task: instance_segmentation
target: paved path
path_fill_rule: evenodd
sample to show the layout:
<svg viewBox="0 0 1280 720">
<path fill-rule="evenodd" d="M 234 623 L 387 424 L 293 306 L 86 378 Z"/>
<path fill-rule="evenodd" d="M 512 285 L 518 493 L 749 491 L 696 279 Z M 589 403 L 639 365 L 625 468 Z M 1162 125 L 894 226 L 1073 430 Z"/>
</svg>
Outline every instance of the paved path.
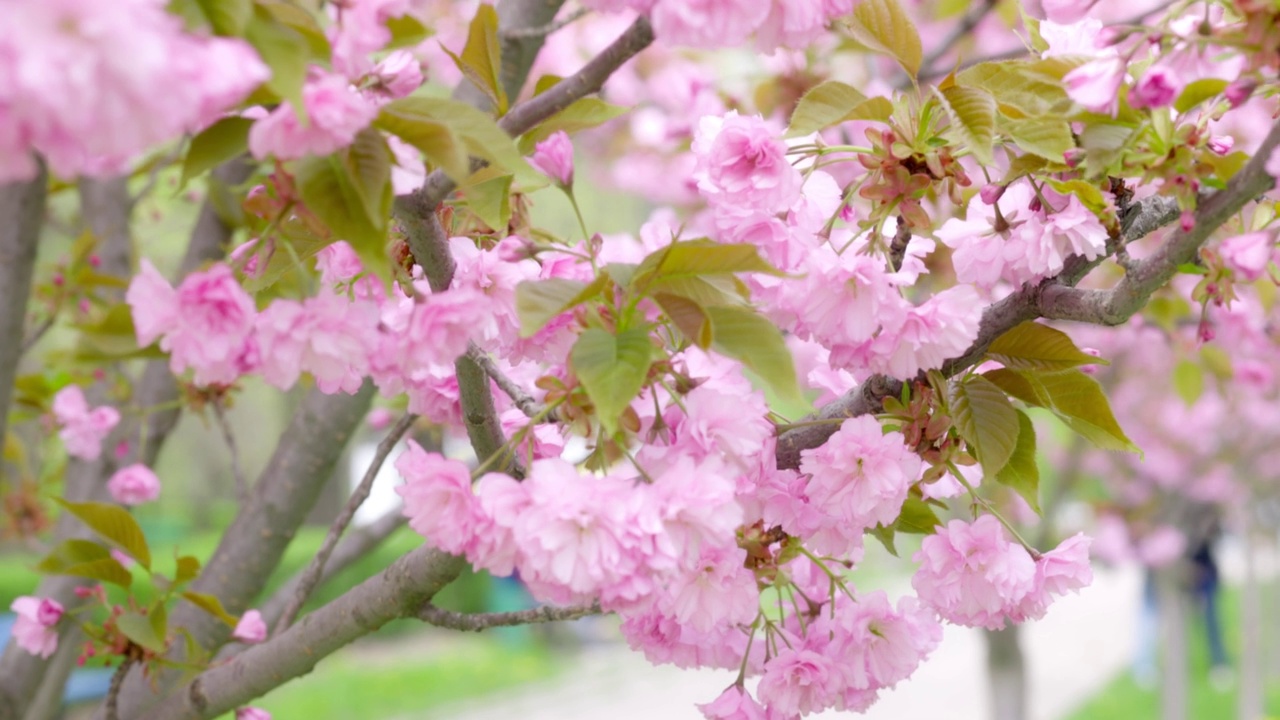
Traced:
<svg viewBox="0 0 1280 720">
<path fill-rule="evenodd" d="M 434 713 L 433 717 L 457 720 L 700 720 L 695 704 L 712 701 L 734 676 L 730 671 L 685 671 L 670 667 L 654 667 L 620 643 L 606 643 L 581 650 L 567 670 L 548 683 L 520 688 Z M 1141 584 L 1140 572 L 1133 568 L 1124 570 L 1097 570 L 1095 583 L 1080 594 L 1058 600 L 1044 620 L 1024 626 L 1023 646 L 1028 655 L 1032 712 L 1031 720 L 1059 720 L 1096 692 L 1126 666 L 1132 655 Z M 978 631 L 948 626 L 942 645 L 911 679 L 888 693 L 864 717 L 870 720 L 987 720 L 984 643 Z M 820 717 L 839 718 L 840 713 L 827 713 Z"/>
</svg>

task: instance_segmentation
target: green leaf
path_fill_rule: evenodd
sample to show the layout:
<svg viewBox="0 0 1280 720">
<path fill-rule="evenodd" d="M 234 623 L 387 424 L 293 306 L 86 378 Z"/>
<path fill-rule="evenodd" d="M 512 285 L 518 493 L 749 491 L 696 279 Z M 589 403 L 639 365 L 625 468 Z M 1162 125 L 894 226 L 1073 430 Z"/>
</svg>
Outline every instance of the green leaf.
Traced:
<svg viewBox="0 0 1280 720">
<path fill-rule="evenodd" d="M 1100 384 L 1079 370 L 1069 370 L 1057 372 L 1024 372 L 1002 369 L 983 373 L 984 377 L 1018 399 L 1030 404 L 1051 410 L 1073 430 L 1103 449 L 1138 452 L 1139 450 L 1126 435 L 1112 413 L 1109 402 Z"/>
<path fill-rule="evenodd" d="M 675 295 L 694 302 L 704 307 L 715 306 L 745 306 L 749 297 L 749 291 L 742 282 L 732 275 L 724 276 L 707 275 L 699 277 L 689 276 L 668 277 L 647 284 L 648 294 L 654 296 L 661 294 Z"/>
<path fill-rule="evenodd" d="M 701 239 L 676 242 L 650 254 L 642 261 L 632 281 L 633 287 L 643 288 L 653 281 L 678 278 L 722 275 L 740 272 L 760 272 L 776 275 L 784 275 L 760 255 L 756 246 L 748 244 L 727 244 Z"/>
<path fill-rule="evenodd" d="M 254 121 L 246 118 L 238 117 L 227 117 L 218 121 L 194 137 L 184 159 L 180 183 L 183 187 L 189 180 L 246 151 L 248 146 L 248 132 Z"/>
<path fill-rule="evenodd" d="M 858 42 L 870 49 L 891 56 L 914 78 L 918 73 L 923 57 L 919 34 L 909 16 L 897 0 L 862 0 L 847 19 L 846 30 Z"/>
<path fill-rule="evenodd" d="M 385 263 L 385 244 L 392 197 L 390 152 L 381 136 L 373 129 L 367 128 L 356 137 L 352 145 L 330 156 L 304 158 L 296 164 L 294 174 L 299 194 L 309 210 L 328 226 L 338 238 L 347 240 L 362 257 L 372 261 L 371 269 Z"/>
<path fill-rule="evenodd" d="M 1050 178 L 1046 181 L 1057 191 L 1065 195 L 1073 195 L 1087 208 L 1098 215 L 1105 213 L 1107 206 L 1107 202 L 1099 188 L 1094 184 L 1081 180 L 1076 179 L 1064 181 Z"/>
<path fill-rule="evenodd" d="M 1174 388 L 1178 394 L 1188 406 L 1194 405 L 1203 394 L 1204 386 L 1204 373 L 1199 364 L 1184 359 L 1178 362 L 1173 371 L 1173 380 Z"/>
<path fill-rule="evenodd" d="M 500 128 L 491 116 L 465 103 L 449 99 L 412 96 L 395 100 L 383 106 L 374 126 L 399 137 L 420 150 L 457 182 L 462 182 L 471 174 L 467 155 L 479 157 L 522 178 L 540 178 L 525 161 L 513 139 Z"/>
<path fill-rule="evenodd" d="M 968 444 L 982 466 L 986 477 L 993 477 L 1008 463 L 1016 447 L 1020 428 L 1017 412 L 1000 388 L 983 376 L 972 376 L 953 384 L 951 406 L 952 416 L 957 432 Z"/>
<path fill-rule="evenodd" d="M 492 100 L 499 116 L 505 114 L 508 108 L 508 100 L 501 82 L 501 48 L 498 36 L 499 19 L 493 5 L 481 4 L 470 24 L 467 42 L 459 56 L 445 49 L 461 72 Z"/>
<path fill-rule="evenodd" d="M 293 0 L 256 0 L 256 4 L 266 10 L 274 20 L 297 33 L 301 36 L 307 45 L 311 61 L 323 64 L 328 64 L 332 55 L 332 50 L 324 31 L 317 22 L 312 12 L 302 7 Z"/>
<path fill-rule="evenodd" d="M 302 101 L 302 89 L 305 79 L 310 49 L 307 41 L 301 33 L 277 20 L 272 14 L 261 6 L 257 6 L 245 29 L 244 37 L 254 48 L 271 71 L 271 76 L 266 83 L 266 87 L 283 99 L 288 100 L 299 118 L 305 117 L 306 111 Z"/>
<path fill-rule="evenodd" d="M 629 108 L 609 103 L 594 97 L 587 97 L 576 101 L 563 110 L 544 121 L 521 137 L 519 144 L 520 151 L 526 155 L 532 153 L 536 143 L 559 131 L 563 131 L 570 134 L 599 126 L 629 112 Z"/>
<path fill-rule="evenodd" d="M 579 337 L 570 352 L 570 364 L 594 405 L 606 436 L 611 437 L 618 431 L 618 418 L 643 387 L 652 360 L 653 346 L 646 329 L 631 329 L 622 331 L 616 336 L 600 328 L 588 328 Z"/>
<path fill-rule="evenodd" d="M 191 591 L 186 591 L 180 594 L 185 599 L 202 610 L 220 620 L 229 626 L 234 628 L 238 621 L 236 617 L 227 612 L 218 598 L 213 595 Z"/>
<path fill-rule="evenodd" d="M 467 202 L 467 207 L 488 226 L 495 231 L 505 235 L 511 219 L 510 192 L 513 180 L 512 175 L 494 167 L 486 167 L 473 174 L 461 191 Z"/>
<path fill-rule="evenodd" d="M 129 610 L 118 616 L 115 621 L 118 628 L 131 642 L 155 653 L 163 653 L 166 649 L 166 644 L 163 638 L 158 636 L 148 616 L 133 610 Z"/>
<path fill-rule="evenodd" d="M 589 284 L 574 280 L 555 278 L 535 282 L 527 281 L 519 283 L 516 290 L 516 305 L 521 327 L 521 337 L 530 337 L 538 332 L 548 322 L 562 313 L 599 295 L 610 280 L 608 268 Z"/>
<path fill-rule="evenodd" d="M 167 610 L 164 603 L 164 598 L 157 598 L 150 608 L 147 617 L 155 637 L 159 639 L 163 642 L 168 635 L 167 614 Z"/>
<path fill-rule="evenodd" d="M 705 311 L 698 303 L 684 296 L 660 292 L 653 294 L 654 299 L 688 341 L 705 350 L 712 345 L 712 327 Z"/>
<path fill-rule="evenodd" d="M 415 46 L 432 36 L 433 32 L 418 19 L 410 14 L 387 19 L 385 24 L 391 34 L 391 41 L 383 50 L 389 50 Z"/>
<path fill-rule="evenodd" d="M 253 0 L 197 0 L 198 4 L 211 25 L 218 35 L 229 36 L 242 36 L 253 14 Z"/>
<path fill-rule="evenodd" d="M 1026 118 L 1007 121 L 1002 124 L 1002 128 L 1020 149 L 1056 163 L 1064 163 L 1064 154 L 1075 147 L 1075 142 L 1067 121 L 1056 118 Z"/>
<path fill-rule="evenodd" d="M 784 401 L 798 401 L 801 397 L 793 358 L 779 329 L 771 322 L 750 308 L 726 306 L 704 307 L 711 324 L 712 334 L 712 346 L 715 350 L 740 362 L 759 377 Z"/>
<path fill-rule="evenodd" d="M 791 117 L 787 137 L 794 137 L 807 135 L 840 123 L 853 120 L 871 120 L 886 121 L 893 112 L 893 104 L 884 98 L 878 97 L 869 99 L 850 85 L 837 81 L 826 81 L 812 88 L 801 97 Z"/>
<path fill-rule="evenodd" d="M 105 547 L 97 543 L 81 539 L 69 539 L 61 543 L 50 552 L 36 567 L 39 572 L 88 578 L 116 585 L 126 589 L 131 586 L 132 575 L 120 562 L 110 555 L 110 551 Z"/>
<path fill-rule="evenodd" d="M 1222 93 L 1228 85 L 1228 81 L 1218 78 L 1203 78 L 1191 82 L 1186 85 L 1175 101 L 1173 106 L 1180 114 L 1185 113 L 1203 102 Z"/>
<path fill-rule="evenodd" d="M 1060 79 L 1055 79 L 1046 69 L 1042 61 L 992 61 L 979 63 L 956 74 L 955 81 L 957 85 L 985 90 L 992 95 L 1002 114 L 1014 119 L 1044 117 L 1053 114 L 1056 107 L 1068 105 L 1068 99 Z"/>
<path fill-rule="evenodd" d="M 956 85 L 941 91 L 935 90 L 935 94 L 951 121 L 951 127 L 959 138 L 979 162 L 987 166 L 993 162 L 992 152 L 994 137 L 996 104 L 991 94 L 984 90 Z"/>
<path fill-rule="evenodd" d="M 933 507 L 923 500 L 915 497 L 908 497 L 904 503 L 898 518 L 894 523 L 893 529 L 899 532 L 911 534 L 932 534 L 938 525 L 942 524 Z"/>
<path fill-rule="evenodd" d="M 1039 502 L 1039 470 L 1036 460 L 1036 435 L 1035 428 L 1029 416 L 1021 410 L 1017 410 L 1019 429 L 1016 446 L 1008 462 L 996 475 L 996 481 L 1012 489 L 1020 495 L 1037 514 L 1042 514 Z"/>
<path fill-rule="evenodd" d="M 1015 370 L 1030 370 L 1051 371 L 1064 370 L 1084 365 L 1105 365 L 1109 362 L 1085 353 L 1077 348 L 1069 336 L 1058 330 L 1033 321 L 1027 321 L 1006 332 L 990 344 L 987 353 L 989 358 Z"/>
<path fill-rule="evenodd" d="M 92 502 L 78 503 L 56 498 L 55 502 L 79 519 L 100 536 L 119 548 L 149 571 L 151 567 L 151 555 L 143 532 L 131 514 L 122 508 L 112 504 Z"/>
<path fill-rule="evenodd" d="M 182 584 L 190 581 L 194 579 L 198 576 L 201 566 L 199 559 L 194 556 L 188 555 L 176 557 L 176 571 L 174 581 L 175 584 Z"/>
<path fill-rule="evenodd" d="M 871 535 L 880 542 L 887 552 L 894 557 L 900 557 L 895 545 L 895 533 L 892 527 L 887 528 L 882 525 L 878 525 L 868 530 Z"/>
</svg>

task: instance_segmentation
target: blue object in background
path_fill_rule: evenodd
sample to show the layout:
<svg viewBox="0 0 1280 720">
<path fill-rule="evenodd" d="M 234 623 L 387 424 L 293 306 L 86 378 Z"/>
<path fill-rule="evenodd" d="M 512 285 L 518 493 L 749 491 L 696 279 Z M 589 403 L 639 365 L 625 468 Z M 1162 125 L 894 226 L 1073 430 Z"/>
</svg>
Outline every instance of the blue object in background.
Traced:
<svg viewBox="0 0 1280 720">
<path fill-rule="evenodd" d="M 110 668 L 82 668 L 73 670 L 64 689 L 63 704 L 67 705 L 98 700 L 107 695 L 114 670 Z M 7 645 L 17 615 L 3 612 L 0 616 L 0 647 Z"/>
</svg>

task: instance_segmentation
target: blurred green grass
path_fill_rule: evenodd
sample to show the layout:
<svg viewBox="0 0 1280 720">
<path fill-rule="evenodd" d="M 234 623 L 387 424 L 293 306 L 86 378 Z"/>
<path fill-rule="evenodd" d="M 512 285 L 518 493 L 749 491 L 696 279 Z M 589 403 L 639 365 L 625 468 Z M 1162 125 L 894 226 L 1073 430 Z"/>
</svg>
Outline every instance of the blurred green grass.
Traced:
<svg viewBox="0 0 1280 720">
<path fill-rule="evenodd" d="M 1209 682 L 1210 659 L 1203 624 L 1198 614 L 1194 614 L 1187 628 L 1190 653 L 1187 717 L 1197 720 L 1216 720 L 1236 717 L 1237 690 L 1239 685 L 1239 640 L 1240 636 L 1239 591 L 1234 588 L 1224 588 L 1221 603 L 1223 629 L 1228 655 L 1236 671 L 1231 686 L 1222 690 L 1215 689 Z M 1159 685 L 1148 689 L 1138 686 L 1127 668 L 1102 691 L 1084 704 L 1067 720 L 1157 720 L 1161 715 Z M 1280 685 L 1272 680 L 1267 685 L 1265 708 L 1267 715 L 1274 717 L 1280 716 Z"/>
</svg>

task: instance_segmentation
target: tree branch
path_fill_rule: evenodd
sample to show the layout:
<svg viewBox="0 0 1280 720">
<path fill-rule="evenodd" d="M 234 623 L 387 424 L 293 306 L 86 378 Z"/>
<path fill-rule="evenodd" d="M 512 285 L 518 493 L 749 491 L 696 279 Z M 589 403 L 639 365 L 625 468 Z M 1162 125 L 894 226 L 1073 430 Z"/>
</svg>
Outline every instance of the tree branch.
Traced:
<svg viewBox="0 0 1280 720">
<path fill-rule="evenodd" d="M 538 416 L 544 409 L 541 403 L 526 392 L 519 385 L 503 374 L 491 357 L 481 349 L 473 344 L 469 347 L 467 354 L 494 382 L 514 403 L 527 417 L 532 418 Z"/>
<path fill-rule="evenodd" d="M 332 602 L 308 614 L 282 634 L 237 655 L 225 664 L 210 668 L 167 698 L 145 717 L 149 720 L 182 720 L 216 717 L 250 701 L 295 678 L 310 672 L 321 659 L 358 638 L 379 628 L 392 619 L 414 617 L 433 596 L 459 574 L 465 565 L 465 560 L 423 546 L 403 556 L 383 572 L 352 589 Z"/>
<path fill-rule="evenodd" d="M 921 61 L 919 76 L 923 79 L 940 73 L 935 66 L 944 57 L 962 40 L 970 34 L 993 10 L 998 0 L 978 0 L 953 28 L 949 34 Z"/>
<path fill-rule="evenodd" d="M 572 12 L 563 19 L 550 22 L 540 26 L 514 29 L 500 31 L 499 36 L 502 40 L 522 39 L 539 37 L 544 38 L 573 23 L 590 13 L 590 8 L 582 7 Z"/>
<path fill-rule="evenodd" d="M 40 161 L 37 176 L 30 181 L 0 185 L 0 443 L 6 435 L 8 413 L 23 343 L 25 319 L 34 271 L 37 245 L 45 213 L 47 175 L 44 164 Z M 6 473 L 4 461 L 0 461 L 0 481 Z"/>
<path fill-rule="evenodd" d="M 1274 187 L 1276 180 L 1266 173 L 1264 166 L 1272 150 L 1280 144 L 1280 123 L 1277 123 L 1247 165 L 1228 182 L 1226 188 L 1201 202 L 1195 214 L 1195 225 L 1188 231 L 1178 230 L 1151 256 L 1132 265 L 1117 285 L 1107 290 L 1084 290 L 1062 285 L 1048 285 L 1041 293 L 1036 311 L 1043 317 L 1115 326 L 1126 321 L 1143 307 L 1154 292 L 1169 282 L 1180 265 L 1194 261 L 1200 249 L 1217 229 L 1251 201 Z"/>
<path fill-rule="evenodd" d="M 319 581 L 329 558 L 342 535 L 358 510 L 370 494 L 373 483 L 387 458 L 404 435 L 418 418 L 415 414 L 407 413 L 395 424 L 387 435 L 377 446 L 376 451 L 360 483 L 352 493 L 341 513 L 333 522 L 316 555 L 302 574 L 291 601 L 285 608 L 273 631 L 276 635 L 289 627 Z"/>
<path fill-rule="evenodd" d="M 466 632 L 478 632 L 493 628 L 573 620 L 589 616 L 602 614 L 602 610 L 598 603 L 588 606 L 579 606 L 563 608 L 548 606 L 513 612 L 471 614 L 445 610 L 427 603 L 418 614 L 419 619 L 436 626 Z"/>
<path fill-rule="evenodd" d="M 365 527 L 345 534 L 325 564 L 317 588 L 358 560 L 376 549 L 384 541 L 407 522 L 403 509 L 398 507 L 385 513 L 377 520 Z M 306 572 L 305 568 L 298 572 L 287 582 L 266 602 L 260 605 L 259 609 L 267 626 L 274 626 L 296 594 Z"/>
</svg>

